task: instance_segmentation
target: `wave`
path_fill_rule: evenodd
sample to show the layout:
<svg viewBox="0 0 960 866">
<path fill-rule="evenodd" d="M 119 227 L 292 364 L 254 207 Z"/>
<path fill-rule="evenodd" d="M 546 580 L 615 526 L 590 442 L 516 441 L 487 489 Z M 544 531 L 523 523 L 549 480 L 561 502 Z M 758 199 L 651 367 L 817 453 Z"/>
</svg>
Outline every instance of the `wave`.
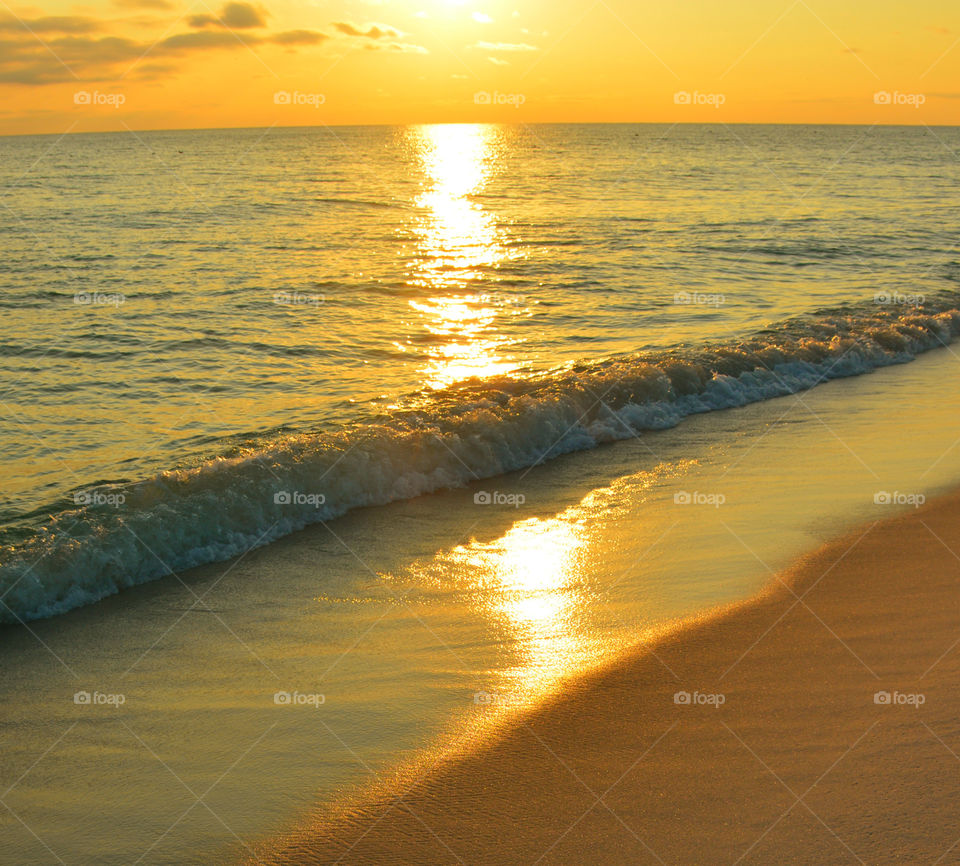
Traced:
<svg viewBox="0 0 960 866">
<path fill-rule="evenodd" d="M 601 359 L 530 377 L 469 380 L 442 391 L 410 395 L 401 406 L 369 422 L 330 432 L 273 432 L 245 451 L 134 482 L 96 484 L 42 510 L 44 524 L 32 525 L 28 514 L 6 526 L 6 543 L 0 552 L 0 622 L 17 622 L 56 615 L 99 600 L 122 589 L 195 566 L 225 560 L 317 522 L 329 520 L 355 508 L 391 502 L 530 467 L 556 456 L 676 425 L 689 415 L 739 406 L 812 388 L 821 382 L 911 360 L 916 354 L 951 343 L 960 333 L 960 292 L 945 292 L 908 308 L 900 296 L 880 297 L 889 304 L 864 304 L 825 310 L 783 322 L 738 341 Z"/>
<path fill-rule="evenodd" d="M 363 207 L 377 209 L 403 209 L 404 205 L 392 201 L 370 200 L 336 197 L 315 197 L 314 202 L 318 203 L 352 207 Z"/>
</svg>

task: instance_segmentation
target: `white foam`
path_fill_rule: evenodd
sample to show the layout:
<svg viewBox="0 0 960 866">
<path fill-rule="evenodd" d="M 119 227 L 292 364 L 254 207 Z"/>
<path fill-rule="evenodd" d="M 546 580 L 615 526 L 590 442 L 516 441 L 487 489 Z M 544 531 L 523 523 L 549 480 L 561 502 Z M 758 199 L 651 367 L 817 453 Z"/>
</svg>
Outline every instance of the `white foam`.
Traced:
<svg viewBox="0 0 960 866">
<path fill-rule="evenodd" d="M 225 560 L 316 522 L 330 520 L 354 508 L 391 502 L 525 468 L 559 455 L 678 424 L 689 415 L 738 406 L 808 389 L 825 380 L 865 373 L 882 366 L 908 361 L 916 354 L 950 342 L 960 331 L 957 297 L 950 295 L 921 309 L 897 313 L 865 307 L 793 320 L 742 343 L 683 352 L 615 359 L 537 379 L 477 383 L 448 390 L 432 405 L 416 405 L 379 426 L 359 426 L 332 434 L 307 434 L 282 438 L 255 456 L 213 460 L 194 469 L 167 473 L 103 493 L 122 494 L 123 503 L 60 510 L 25 543 L 5 550 L 0 572 L 1 622 L 49 617 L 98 600 L 124 588 L 202 564 Z M 277 494 L 289 494 L 290 503 L 276 502 Z"/>
</svg>

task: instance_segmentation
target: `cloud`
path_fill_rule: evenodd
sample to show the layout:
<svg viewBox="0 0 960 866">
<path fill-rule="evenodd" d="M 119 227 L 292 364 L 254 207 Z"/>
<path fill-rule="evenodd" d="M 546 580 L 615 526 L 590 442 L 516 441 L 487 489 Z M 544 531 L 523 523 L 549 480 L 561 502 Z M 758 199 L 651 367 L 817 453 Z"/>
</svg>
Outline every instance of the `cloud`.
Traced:
<svg viewBox="0 0 960 866">
<path fill-rule="evenodd" d="M 270 42 L 281 45 L 309 45 L 318 44 L 330 38 L 328 35 L 317 31 L 301 30 L 292 30 L 275 34 L 266 40 Z"/>
<path fill-rule="evenodd" d="M 390 42 L 385 46 L 385 50 L 407 53 L 422 54 L 429 54 L 429 50 L 422 46 L 414 44 Z"/>
<path fill-rule="evenodd" d="M 65 81 L 75 80 L 61 65 L 52 63 L 48 61 L 40 61 L 35 63 L 21 66 L 11 69 L 0 69 L 0 84 L 40 85 L 57 83 Z"/>
<path fill-rule="evenodd" d="M 372 51 L 387 51 L 403 53 L 421 54 L 422 55 L 430 53 L 425 47 L 413 44 L 392 42 L 388 43 L 376 42 L 371 42 L 364 46 L 365 50 Z"/>
<path fill-rule="evenodd" d="M 173 4 L 167 0 L 113 0 L 114 5 L 122 8 L 145 9 L 157 9 L 166 10 L 174 8 Z"/>
<path fill-rule="evenodd" d="M 260 45 L 276 45 L 292 48 L 319 44 L 330 38 L 327 34 L 308 30 L 291 30 L 273 34 L 239 33 L 224 29 L 191 31 L 170 36 L 157 43 L 112 36 L 98 37 L 64 32 L 41 41 L 28 31 L 20 29 L 0 37 L 0 83 L 19 84 L 35 86 L 68 82 L 90 82 L 114 80 L 120 72 L 136 77 L 156 79 L 176 72 L 176 66 L 163 63 L 166 58 L 180 59 L 186 55 L 221 50 L 233 50 Z"/>
<path fill-rule="evenodd" d="M 476 11 L 472 15 L 473 20 L 479 23 L 492 23 L 494 19 L 488 15 L 482 12 Z"/>
<path fill-rule="evenodd" d="M 169 63 L 143 63 L 135 66 L 129 76 L 129 79 L 145 81 L 155 81 L 164 79 L 176 74 L 178 68 L 174 65 Z"/>
<path fill-rule="evenodd" d="M 188 20 L 189 25 L 195 28 L 201 28 L 209 26 L 222 27 L 236 30 L 245 29 L 262 28 L 266 26 L 266 15 L 264 11 L 244 2 L 229 2 L 222 9 L 219 16 L 205 14 L 193 15 Z"/>
<path fill-rule="evenodd" d="M 225 26 L 234 29 L 261 28 L 266 26 L 266 12 L 247 3 L 239 2 L 230 2 L 225 5 L 221 14 L 221 20 Z"/>
<path fill-rule="evenodd" d="M 493 56 L 486 58 L 495 65 L 500 66 L 505 66 L 510 65 L 509 61 L 504 60 Z"/>
<path fill-rule="evenodd" d="M 316 45 L 330 38 L 327 34 L 318 31 L 302 30 L 292 30 L 269 35 L 244 34 L 241 36 L 227 31 L 204 31 L 180 34 L 168 38 L 159 43 L 157 53 L 180 52 L 187 50 L 227 48 L 265 44 L 273 44 L 285 46 Z"/>
<path fill-rule="evenodd" d="M 348 36 L 366 38 L 376 40 L 387 38 L 396 39 L 403 35 L 401 31 L 387 25 L 377 24 L 373 24 L 367 25 L 366 31 L 348 22 L 333 22 L 332 26 L 341 33 Z"/>
<path fill-rule="evenodd" d="M 167 51 L 179 52 L 185 50 L 231 47 L 244 44 L 235 34 L 223 31 L 203 31 L 198 32 L 179 34 L 166 38 L 158 44 L 156 53 L 163 53 Z M 247 44 L 251 40 L 244 40 Z"/>
<path fill-rule="evenodd" d="M 0 17 L 0 32 L 17 32 L 34 34 L 49 33 L 71 33 L 75 34 L 94 32 L 101 29 L 100 23 L 93 19 L 80 16 L 49 16 L 33 19 L 22 19 L 10 16 Z"/>
<path fill-rule="evenodd" d="M 16 61 L 29 62 L 48 58 L 53 66 L 67 73 L 67 80 L 75 78 L 67 69 L 89 64 L 106 65 L 135 60 L 139 58 L 149 46 L 140 44 L 133 40 L 120 37 L 109 37 L 93 38 L 82 36 L 64 36 L 48 40 L 43 43 L 29 40 L 0 44 L 0 65 Z"/>
<path fill-rule="evenodd" d="M 485 41 L 479 41 L 472 47 L 485 51 L 508 52 L 517 52 L 538 51 L 538 47 L 524 43 L 493 43 Z"/>
</svg>

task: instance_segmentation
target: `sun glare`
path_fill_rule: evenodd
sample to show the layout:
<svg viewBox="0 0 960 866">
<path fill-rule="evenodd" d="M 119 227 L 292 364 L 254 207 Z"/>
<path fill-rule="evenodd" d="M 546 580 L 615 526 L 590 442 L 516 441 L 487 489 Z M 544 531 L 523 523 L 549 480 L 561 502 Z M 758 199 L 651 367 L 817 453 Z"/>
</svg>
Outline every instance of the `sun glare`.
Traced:
<svg viewBox="0 0 960 866">
<path fill-rule="evenodd" d="M 509 257 L 494 216 L 474 198 L 483 191 L 496 166 L 502 131 L 487 125 L 435 125 L 409 128 L 408 143 L 421 169 L 423 190 L 416 200 L 418 214 L 412 229 L 418 239 L 412 263 L 411 282 L 430 293 L 425 297 L 409 301 L 427 333 L 436 338 L 423 350 L 426 360 L 424 373 L 426 384 L 437 389 L 471 377 L 488 377 L 508 372 L 514 365 L 503 351 L 511 342 L 499 329 L 503 317 L 518 312 L 513 299 L 484 289 L 495 278 L 497 266 Z"/>
</svg>

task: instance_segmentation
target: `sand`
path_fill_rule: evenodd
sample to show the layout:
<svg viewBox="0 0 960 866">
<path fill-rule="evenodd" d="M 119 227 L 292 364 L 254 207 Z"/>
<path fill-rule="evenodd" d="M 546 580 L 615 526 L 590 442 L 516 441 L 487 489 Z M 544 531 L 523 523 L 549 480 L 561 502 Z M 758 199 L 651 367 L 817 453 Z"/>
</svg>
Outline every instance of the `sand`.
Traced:
<svg viewBox="0 0 960 866">
<path fill-rule="evenodd" d="M 392 791 L 378 793 L 273 844 L 267 862 L 392 864 L 649 863 L 960 863 L 960 556 L 960 493 L 888 520 L 867 525 L 806 557 L 756 599 L 674 627 L 613 664 L 569 683 L 550 701 L 506 725 L 493 739 Z M 677 692 L 690 693 L 690 703 L 676 703 Z"/>
</svg>

